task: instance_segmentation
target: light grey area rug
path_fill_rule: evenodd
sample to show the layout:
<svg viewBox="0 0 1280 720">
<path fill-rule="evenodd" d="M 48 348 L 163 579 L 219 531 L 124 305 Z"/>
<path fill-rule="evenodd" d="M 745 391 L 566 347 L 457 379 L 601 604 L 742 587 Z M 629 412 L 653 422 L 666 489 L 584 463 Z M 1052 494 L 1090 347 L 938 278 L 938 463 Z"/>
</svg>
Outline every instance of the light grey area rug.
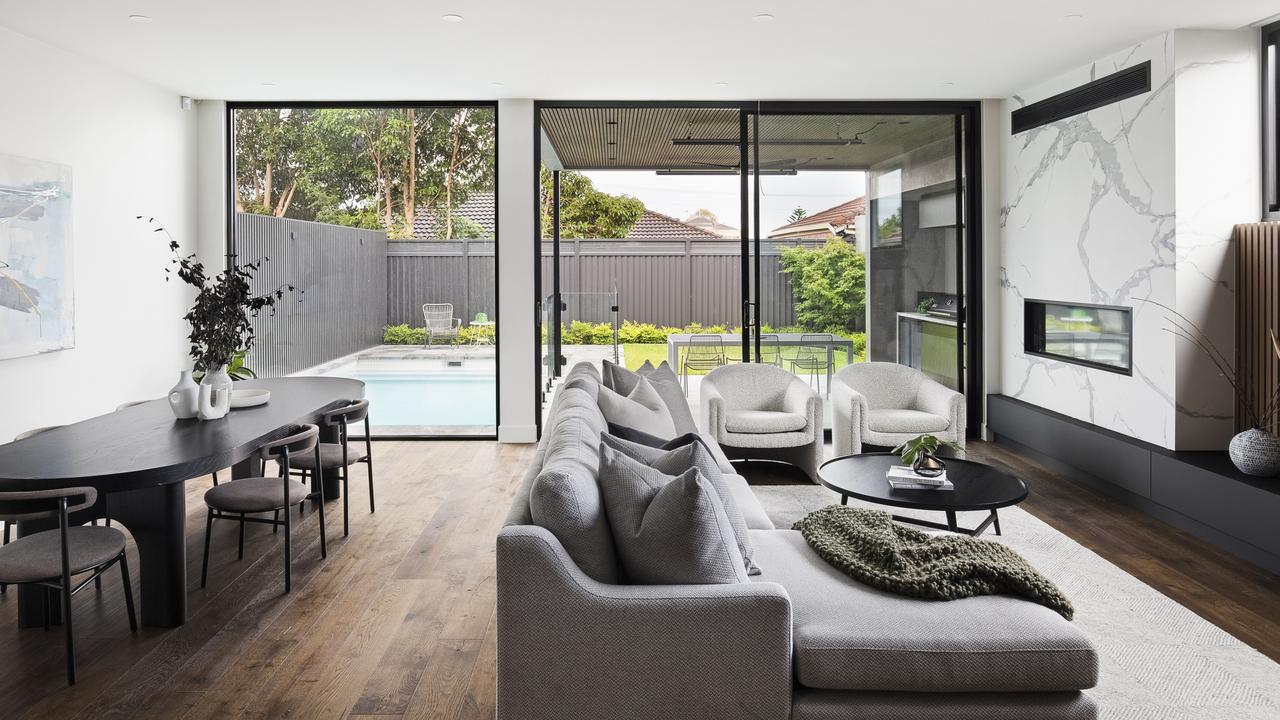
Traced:
<svg viewBox="0 0 1280 720">
<path fill-rule="evenodd" d="M 1092 638 L 1101 656 L 1100 686 L 1090 691 L 1106 720 L 1275 720 L 1280 717 L 1280 665 L 1021 509 L 1014 507 L 1000 510 L 1003 538 L 988 532 L 981 537 L 1006 542 L 1055 583 L 1072 600 L 1076 611 L 1074 622 Z M 777 527 L 787 528 L 810 511 L 839 502 L 838 495 L 819 486 L 753 486 L 754 491 Z M 960 513 L 962 526 L 973 527 L 984 517 L 984 513 Z M 941 514 L 894 510 L 898 513 L 942 520 Z M 888 509 L 850 500 L 862 506 Z"/>
</svg>

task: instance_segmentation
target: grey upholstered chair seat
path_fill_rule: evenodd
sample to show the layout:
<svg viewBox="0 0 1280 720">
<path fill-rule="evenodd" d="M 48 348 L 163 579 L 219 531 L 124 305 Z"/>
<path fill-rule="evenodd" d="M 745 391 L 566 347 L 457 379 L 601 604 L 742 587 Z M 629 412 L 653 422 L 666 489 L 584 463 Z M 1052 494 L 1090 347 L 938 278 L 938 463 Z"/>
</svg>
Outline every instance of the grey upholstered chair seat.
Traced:
<svg viewBox="0 0 1280 720">
<path fill-rule="evenodd" d="M 884 408 L 868 410 L 868 425 L 871 430 L 886 433 L 928 433 L 944 431 L 948 428 L 949 422 L 947 418 L 923 411 L 907 409 Z"/>
<path fill-rule="evenodd" d="M 340 468 L 343 464 L 342 449 L 341 444 L 335 443 L 319 443 L 321 470 Z M 295 457 L 290 457 L 290 467 L 294 470 L 312 470 L 315 463 L 313 453 L 305 453 Z M 349 447 L 347 460 L 350 465 L 364 460 L 368 455 L 364 447 L 353 445 Z"/>
<path fill-rule="evenodd" d="M 820 559 L 796 530 L 752 531 L 755 556 L 764 574 L 750 578 L 754 582 L 777 582 L 791 597 L 794 627 L 793 636 L 796 677 L 801 686 L 820 689 L 943 693 L 948 692 L 1035 692 L 1083 690 L 1092 687 L 1098 678 L 1098 656 L 1083 633 L 1057 613 L 1041 605 L 1009 596 L 984 596 L 951 601 L 915 599 L 883 592 L 854 581 Z"/>
<path fill-rule="evenodd" d="M 891 447 L 926 433 L 936 435 L 939 439 L 956 443 L 963 449 L 966 435 L 966 409 L 965 396 L 935 381 L 916 369 L 890 362 L 863 362 L 849 365 L 837 372 L 831 384 L 833 448 L 837 457 L 861 453 L 864 445 Z"/>
<path fill-rule="evenodd" d="M 805 381 L 776 366 L 757 363 L 740 363 L 717 368 L 702 379 L 699 389 L 700 403 L 700 426 L 721 448 L 729 459 L 772 460 L 786 462 L 799 468 L 816 483 L 818 466 L 823 459 L 823 424 L 822 399 Z"/>
<path fill-rule="evenodd" d="M 58 579 L 62 574 L 60 530 L 53 529 L 20 538 L 0 548 L 0 582 L 15 584 Z M 115 528 L 102 526 L 78 526 L 68 528 L 69 560 L 71 575 L 83 572 L 108 562 L 119 556 L 125 546 L 125 536 Z"/>
<path fill-rule="evenodd" d="M 768 410 L 731 410 L 727 412 L 726 423 L 726 429 L 731 432 L 749 434 L 800 431 L 804 430 L 808 420 L 803 414 Z"/>
<path fill-rule="evenodd" d="M 258 477 L 241 479 L 223 483 L 208 490 L 204 497 L 206 504 L 214 510 L 235 513 L 252 513 L 267 512 L 292 506 L 305 500 L 310 490 L 301 482 L 294 480 L 288 481 L 289 495 L 287 502 L 283 495 L 283 485 L 280 477 Z"/>
</svg>

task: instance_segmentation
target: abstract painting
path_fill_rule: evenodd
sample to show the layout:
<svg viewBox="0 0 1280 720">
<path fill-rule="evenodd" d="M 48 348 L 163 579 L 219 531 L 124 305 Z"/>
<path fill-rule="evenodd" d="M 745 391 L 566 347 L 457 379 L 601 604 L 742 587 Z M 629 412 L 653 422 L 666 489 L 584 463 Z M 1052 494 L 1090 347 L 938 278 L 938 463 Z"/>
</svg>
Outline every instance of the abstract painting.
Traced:
<svg viewBox="0 0 1280 720">
<path fill-rule="evenodd" d="M 74 320 L 71 216 L 71 168 L 57 163 L 0 154 L 0 360 L 66 349 L 74 346 Z"/>
</svg>

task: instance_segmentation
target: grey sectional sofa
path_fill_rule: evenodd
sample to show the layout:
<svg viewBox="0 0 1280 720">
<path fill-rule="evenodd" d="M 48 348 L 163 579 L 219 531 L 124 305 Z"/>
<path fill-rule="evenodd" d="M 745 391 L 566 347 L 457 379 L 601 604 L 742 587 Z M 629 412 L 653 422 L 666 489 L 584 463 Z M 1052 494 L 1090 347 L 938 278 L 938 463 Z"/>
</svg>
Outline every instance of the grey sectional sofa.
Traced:
<svg viewBox="0 0 1280 720">
<path fill-rule="evenodd" d="M 574 368 L 557 394 L 540 445 L 497 540 L 497 715 L 499 720 L 708 719 L 811 720 L 823 719 L 1086 720 L 1096 717 L 1095 705 L 1082 691 L 1096 684 L 1098 663 L 1095 651 L 1081 631 L 1050 609 L 1012 597 L 992 596 L 945 602 L 918 600 L 885 593 L 853 581 L 821 560 L 796 531 L 775 528 L 743 478 L 733 476 L 734 498 L 746 516 L 762 574 L 743 584 L 670 586 L 605 583 L 583 571 L 618 574 L 611 544 L 559 538 L 533 519 L 549 509 L 531 507 L 532 488 L 540 473 L 582 474 L 581 492 L 551 510 L 574 513 L 578 522 L 606 522 L 594 475 L 604 421 L 593 401 L 599 378 L 586 364 Z"/>
</svg>

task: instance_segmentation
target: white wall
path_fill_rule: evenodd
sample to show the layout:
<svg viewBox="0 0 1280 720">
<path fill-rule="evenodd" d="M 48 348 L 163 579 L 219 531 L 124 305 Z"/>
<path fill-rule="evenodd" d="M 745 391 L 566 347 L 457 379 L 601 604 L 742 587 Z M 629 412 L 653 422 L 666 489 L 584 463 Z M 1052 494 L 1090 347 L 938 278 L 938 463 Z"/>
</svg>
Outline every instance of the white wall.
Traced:
<svg viewBox="0 0 1280 720">
<path fill-rule="evenodd" d="M 1006 112 L 1146 60 L 1152 63 L 1152 91 L 1011 137 L 1007 112 L 1002 113 L 1005 137 L 1001 250 L 1001 368 L 1003 393 L 1154 444 L 1174 449 L 1221 449 L 1231 427 L 1230 389 L 1169 334 L 1169 312 L 1144 300 L 1172 307 L 1206 325 L 1228 352 L 1231 345 L 1231 270 L 1226 257 L 1231 224 L 1258 219 L 1257 97 L 1256 52 L 1249 43 L 1254 31 L 1200 33 L 1177 31 L 1161 35 L 1021 92 L 1006 103 Z M 1133 377 L 1026 355 L 1023 351 L 1023 298 L 1129 306 L 1133 311 Z"/>
<path fill-rule="evenodd" d="M 228 206 L 226 101 L 218 100 L 198 100 L 196 107 L 198 128 L 197 133 L 197 236 L 196 249 L 199 259 L 209 268 L 225 269 L 226 265 Z"/>
<path fill-rule="evenodd" d="M 498 102 L 498 251 L 497 284 L 498 288 L 499 408 L 499 440 L 503 442 L 536 442 L 535 374 L 537 366 L 534 330 L 536 313 L 534 285 L 535 230 L 534 223 L 534 108 L 532 100 L 512 99 Z"/>
<path fill-rule="evenodd" d="M 0 115 L 0 152 L 67 164 L 72 167 L 75 328 L 75 348 L 37 356 L 0 361 L 0 396 L 6 411 L 0 414 L 0 443 L 31 427 L 72 422 L 112 410 L 120 402 L 163 395 L 186 366 L 183 314 L 189 297 L 183 286 L 163 280 L 169 253 L 164 240 L 135 219 L 136 214 L 160 218 L 188 252 L 194 248 L 195 208 L 195 112 L 182 110 L 178 96 L 0 27 L 0 96 L 6 99 Z"/>
<path fill-rule="evenodd" d="M 1174 46 L 1177 76 L 1175 97 L 1176 217 L 1176 309 L 1204 329 L 1228 358 L 1234 358 L 1234 255 L 1231 240 L 1232 225 L 1261 219 L 1260 157 L 1259 34 L 1256 30 L 1236 32 L 1208 31 L 1176 31 Z M 1176 438 L 1179 449 L 1223 449 L 1234 432 L 1232 391 L 1204 355 L 1188 342 L 1178 342 L 1176 351 L 1178 412 Z"/>
</svg>

